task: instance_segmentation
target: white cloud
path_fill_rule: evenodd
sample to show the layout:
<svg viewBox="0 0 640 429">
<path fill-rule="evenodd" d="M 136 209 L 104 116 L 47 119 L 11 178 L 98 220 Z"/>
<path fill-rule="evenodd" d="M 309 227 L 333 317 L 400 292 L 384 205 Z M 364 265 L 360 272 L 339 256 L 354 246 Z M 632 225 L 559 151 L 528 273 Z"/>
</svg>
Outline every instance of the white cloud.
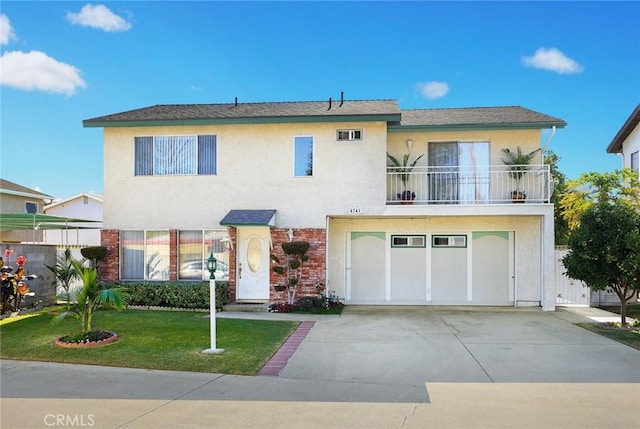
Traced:
<svg viewBox="0 0 640 429">
<path fill-rule="evenodd" d="M 124 19 L 110 11 L 105 5 L 97 5 L 85 4 L 79 13 L 68 13 L 66 17 L 69 22 L 73 24 L 100 29 L 107 32 L 117 32 L 128 31 L 132 25 Z"/>
<path fill-rule="evenodd" d="M 428 99 L 435 99 L 443 97 L 449 92 L 449 87 L 447 83 L 443 82 L 432 81 L 430 82 L 420 82 L 415 85 L 416 90 L 423 96 Z"/>
<path fill-rule="evenodd" d="M 557 48 L 538 48 L 533 56 L 526 56 L 522 58 L 523 65 L 530 67 L 551 71 L 561 74 L 571 74 L 583 72 L 583 67 L 574 60 L 568 57 Z"/>
<path fill-rule="evenodd" d="M 9 43 L 12 40 L 16 38 L 16 36 L 14 32 L 10 22 L 7 16 L 3 14 L 0 14 L 0 45 L 4 45 Z"/>
<path fill-rule="evenodd" d="M 32 51 L 28 53 L 18 51 L 4 52 L 0 59 L 0 85 L 2 85 L 24 90 L 36 90 L 53 93 L 60 93 L 72 96 L 78 88 L 85 88 L 86 84 L 80 75 L 80 70 L 73 66 L 58 61 L 39 51 Z"/>
</svg>

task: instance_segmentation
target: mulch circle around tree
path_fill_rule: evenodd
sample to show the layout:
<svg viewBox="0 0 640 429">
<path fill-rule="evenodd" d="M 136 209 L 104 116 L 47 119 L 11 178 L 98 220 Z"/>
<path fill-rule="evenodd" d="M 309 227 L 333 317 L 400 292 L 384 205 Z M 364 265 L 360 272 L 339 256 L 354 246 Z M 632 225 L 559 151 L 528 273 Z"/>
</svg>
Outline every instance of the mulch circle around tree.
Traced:
<svg viewBox="0 0 640 429">
<path fill-rule="evenodd" d="M 56 338 L 55 343 L 57 346 L 65 348 L 86 348 L 97 347 L 113 343 L 119 338 L 115 332 L 98 330 L 85 333 L 86 334 L 76 334 L 66 335 Z"/>
</svg>

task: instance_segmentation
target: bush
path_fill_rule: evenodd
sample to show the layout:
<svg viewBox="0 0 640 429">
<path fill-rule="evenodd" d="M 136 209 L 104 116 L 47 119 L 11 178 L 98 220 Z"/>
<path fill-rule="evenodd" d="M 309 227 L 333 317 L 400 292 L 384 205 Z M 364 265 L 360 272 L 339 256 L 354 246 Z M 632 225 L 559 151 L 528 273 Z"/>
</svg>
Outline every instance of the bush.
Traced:
<svg viewBox="0 0 640 429">
<path fill-rule="evenodd" d="M 149 307 L 153 306 L 173 308 L 198 309 L 208 309 L 210 305 L 209 298 L 209 284 L 204 282 L 124 282 L 117 285 L 127 287 L 129 295 L 127 301 L 127 305 L 136 306 L 145 306 Z M 217 309 L 221 309 L 223 305 L 227 304 L 230 299 L 228 282 L 216 282 L 216 305 Z M 110 283 L 107 287 L 114 287 Z"/>
</svg>

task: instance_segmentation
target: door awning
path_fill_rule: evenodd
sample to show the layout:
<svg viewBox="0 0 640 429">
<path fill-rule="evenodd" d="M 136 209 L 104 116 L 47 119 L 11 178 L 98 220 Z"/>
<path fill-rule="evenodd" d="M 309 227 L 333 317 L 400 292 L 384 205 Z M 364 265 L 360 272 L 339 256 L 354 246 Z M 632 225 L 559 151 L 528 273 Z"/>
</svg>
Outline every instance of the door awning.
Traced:
<svg viewBox="0 0 640 429">
<path fill-rule="evenodd" d="M 221 226 L 264 226 L 275 227 L 275 219 L 276 209 L 270 209 L 268 210 L 230 210 L 220 222 Z"/>
</svg>

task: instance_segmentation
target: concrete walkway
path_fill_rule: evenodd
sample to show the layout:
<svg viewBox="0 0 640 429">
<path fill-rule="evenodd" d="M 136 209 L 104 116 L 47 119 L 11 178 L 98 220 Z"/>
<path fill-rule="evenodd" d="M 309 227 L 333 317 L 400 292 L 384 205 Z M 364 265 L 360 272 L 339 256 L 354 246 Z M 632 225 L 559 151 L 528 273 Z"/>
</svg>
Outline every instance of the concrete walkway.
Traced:
<svg viewBox="0 0 640 429">
<path fill-rule="evenodd" d="M 278 375 L 253 377 L 15 361 L 0 362 L 1 428 L 79 426 L 115 428 L 180 427 L 360 427 L 364 428 L 427 427 L 460 428 L 505 427 L 585 428 L 634 427 L 640 420 L 640 351 L 607 339 L 572 324 L 581 321 L 593 321 L 593 317 L 616 317 L 595 309 L 559 309 L 554 314 L 526 308 L 431 307 L 348 307 L 342 316 L 307 316 L 278 314 L 220 313 L 218 317 L 230 317 L 311 320 L 316 322 Z"/>
</svg>

